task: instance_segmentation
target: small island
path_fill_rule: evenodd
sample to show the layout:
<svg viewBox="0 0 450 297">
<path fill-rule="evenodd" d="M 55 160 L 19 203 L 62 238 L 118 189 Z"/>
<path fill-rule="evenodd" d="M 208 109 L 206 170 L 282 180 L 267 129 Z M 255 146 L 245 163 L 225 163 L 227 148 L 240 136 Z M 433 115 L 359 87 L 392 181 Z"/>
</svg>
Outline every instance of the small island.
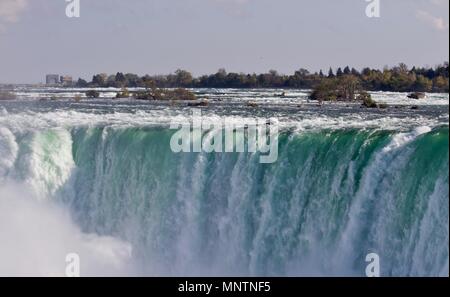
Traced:
<svg viewBox="0 0 450 297">
<path fill-rule="evenodd" d="M 363 107 L 374 108 L 385 108 L 386 105 L 376 103 L 368 92 L 380 91 L 399 92 L 409 92 L 408 99 L 424 99 L 427 92 L 444 93 L 449 93 L 449 63 L 445 62 L 433 68 L 409 67 L 402 63 L 394 67 L 381 70 L 365 68 L 361 71 L 349 67 L 339 68 L 335 71 L 330 68 L 326 76 L 322 70 L 312 73 L 305 69 L 300 69 L 292 75 L 283 75 L 274 70 L 264 74 L 227 73 L 225 69 L 220 69 L 216 74 L 195 77 L 188 71 L 179 69 L 174 74 L 153 76 L 147 75 L 141 77 L 135 74 L 118 72 L 114 75 L 108 75 L 104 73 L 94 75 L 90 82 L 80 78 L 73 86 L 81 88 L 93 88 L 85 93 L 87 98 L 99 98 L 100 94 L 95 88 L 118 88 L 122 90 L 116 93 L 116 98 L 132 98 L 140 100 L 182 100 L 193 101 L 198 99 L 189 88 L 223 88 L 246 89 L 258 88 L 285 89 L 311 89 L 310 100 L 317 100 L 321 105 L 323 101 L 336 102 L 340 101 L 349 102 L 361 102 Z M 282 100 L 287 97 L 284 91 L 278 97 Z M 131 87 L 140 91 L 130 91 Z M 208 105 L 203 101 L 200 106 Z M 66 83 L 63 87 L 69 86 Z"/>
</svg>

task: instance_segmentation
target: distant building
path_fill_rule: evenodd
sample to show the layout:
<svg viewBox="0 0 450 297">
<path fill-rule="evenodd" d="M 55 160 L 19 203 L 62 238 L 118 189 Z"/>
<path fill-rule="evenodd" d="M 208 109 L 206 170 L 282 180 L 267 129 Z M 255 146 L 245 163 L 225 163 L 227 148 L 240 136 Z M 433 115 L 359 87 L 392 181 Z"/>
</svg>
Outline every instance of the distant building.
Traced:
<svg viewBox="0 0 450 297">
<path fill-rule="evenodd" d="M 64 76 L 61 76 L 60 79 L 60 83 L 66 85 L 71 85 L 73 84 L 73 80 L 72 76 L 67 76 L 68 75 Z"/>
<path fill-rule="evenodd" d="M 59 75 L 55 74 L 50 74 L 46 75 L 46 84 L 49 85 L 54 85 L 59 83 L 59 79 L 60 79 Z"/>
</svg>

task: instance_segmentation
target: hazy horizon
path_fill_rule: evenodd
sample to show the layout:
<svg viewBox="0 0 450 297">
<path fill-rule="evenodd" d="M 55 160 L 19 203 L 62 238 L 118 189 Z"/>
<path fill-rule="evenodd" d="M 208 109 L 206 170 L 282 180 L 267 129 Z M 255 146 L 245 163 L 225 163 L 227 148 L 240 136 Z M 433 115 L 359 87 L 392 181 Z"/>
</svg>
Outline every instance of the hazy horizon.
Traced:
<svg viewBox="0 0 450 297">
<path fill-rule="evenodd" d="M 39 83 L 44 81 L 46 74 L 56 73 L 90 80 L 93 74 L 122 72 L 142 75 L 169 74 L 179 68 L 191 71 L 195 76 L 214 73 L 221 67 L 230 72 L 263 73 L 273 69 L 285 74 L 290 74 L 302 67 L 314 72 L 348 66 L 360 69 L 367 66 L 380 69 L 403 62 L 410 66 L 433 66 L 448 60 L 449 44 L 448 10 L 450 2 L 442 0 L 389 1 L 381 0 L 381 18 L 368 18 L 365 13 L 367 2 L 363 0 L 332 1 L 328 0 L 303 1 L 287 0 L 276 1 L 266 0 L 131 0 L 126 2 L 115 0 L 81 0 L 81 18 L 68 18 L 65 14 L 66 2 L 62 0 L 0 0 L 0 83 Z"/>
</svg>

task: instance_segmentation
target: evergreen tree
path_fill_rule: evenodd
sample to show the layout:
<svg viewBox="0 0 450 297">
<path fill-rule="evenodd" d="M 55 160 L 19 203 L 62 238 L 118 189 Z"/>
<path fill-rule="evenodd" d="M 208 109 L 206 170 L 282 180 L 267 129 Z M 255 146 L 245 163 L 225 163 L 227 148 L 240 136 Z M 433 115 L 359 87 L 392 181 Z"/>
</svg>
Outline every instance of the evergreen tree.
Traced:
<svg viewBox="0 0 450 297">
<path fill-rule="evenodd" d="M 328 78 L 332 78 L 335 77 L 335 76 L 331 67 L 330 68 L 328 74 Z"/>
<path fill-rule="evenodd" d="M 354 68 L 351 69 L 351 74 L 356 76 L 360 76 L 360 75 L 359 71 Z"/>
<path fill-rule="evenodd" d="M 350 70 L 349 66 L 347 66 L 343 69 L 345 70 L 343 71 L 345 75 L 350 75 L 351 74 L 351 70 Z"/>
</svg>

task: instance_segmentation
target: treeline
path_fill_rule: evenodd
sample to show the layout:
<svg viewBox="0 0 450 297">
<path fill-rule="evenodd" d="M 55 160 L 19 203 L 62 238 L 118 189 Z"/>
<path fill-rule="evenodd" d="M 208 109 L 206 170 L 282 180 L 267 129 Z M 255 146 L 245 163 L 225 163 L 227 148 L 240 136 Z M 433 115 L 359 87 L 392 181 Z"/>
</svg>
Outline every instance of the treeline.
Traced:
<svg viewBox="0 0 450 297">
<path fill-rule="evenodd" d="M 90 82 L 79 78 L 76 87 L 105 87 L 128 88 L 132 87 L 159 88 L 289 88 L 312 89 L 325 81 L 345 76 L 352 76 L 362 88 L 368 91 L 426 92 L 449 92 L 449 65 L 447 61 L 444 64 L 431 68 L 410 68 L 404 64 L 382 70 L 365 68 L 360 71 L 349 67 L 339 68 L 335 71 L 330 68 L 327 73 L 321 72 L 311 73 L 305 69 L 300 69 L 292 75 L 283 75 L 274 70 L 261 74 L 228 73 L 222 68 L 216 74 L 194 77 L 190 72 L 183 70 L 177 70 L 174 74 L 150 76 L 149 75 L 141 76 L 129 73 L 125 74 L 120 72 L 114 75 L 100 74 L 95 74 Z"/>
</svg>

